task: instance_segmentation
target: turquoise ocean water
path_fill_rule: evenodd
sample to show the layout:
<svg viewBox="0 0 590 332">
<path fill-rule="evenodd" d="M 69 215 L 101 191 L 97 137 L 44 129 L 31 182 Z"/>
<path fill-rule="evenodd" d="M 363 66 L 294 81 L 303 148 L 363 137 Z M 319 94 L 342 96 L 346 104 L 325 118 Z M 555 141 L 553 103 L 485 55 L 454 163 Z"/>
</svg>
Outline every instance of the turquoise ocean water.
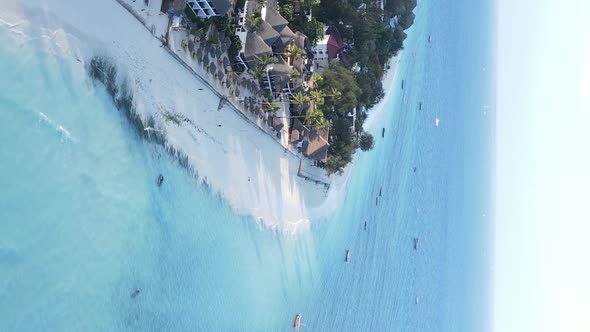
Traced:
<svg viewBox="0 0 590 332">
<path fill-rule="evenodd" d="M 94 85 L 75 61 L 46 56 L 32 45 L 17 47 L 0 29 L 0 267 L 0 331 L 196 331 L 289 331 L 296 313 L 302 313 L 302 331 L 485 331 L 489 325 L 490 225 L 490 180 L 493 145 L 493 113 L 492 4 L 461 1 L 442 4 L 419 2 L 416 24 L 410 29 L 397 82 L 398 95 L 389 102 L 383 125 L 386 129 L 385 139 L 376 133 L 376 147 L 372 153 L 359 154 L 344 205 L 330 220 L 314 221 L 311 232 L 293 237 L 258 229 L 250 218 L 236 216 L 222 200 L 213 195 L 158 147 L 141 141 L 112 105 L 103 87 Z M 154 183 L 159 172 L 166 176 L 161 189 Z M 351 263 L 343 263 L 346 250 L 351 250 Z M 412 250 L 414 236 L 420 238 L 418 251 Z M 436 115 L 442 120 L 438 129 L 433 125 Z M 130 296 L 136 288 L 141 292 L 135 297 Z M 374 204 L 382 186 L 382 197 Z"/>
</svg>

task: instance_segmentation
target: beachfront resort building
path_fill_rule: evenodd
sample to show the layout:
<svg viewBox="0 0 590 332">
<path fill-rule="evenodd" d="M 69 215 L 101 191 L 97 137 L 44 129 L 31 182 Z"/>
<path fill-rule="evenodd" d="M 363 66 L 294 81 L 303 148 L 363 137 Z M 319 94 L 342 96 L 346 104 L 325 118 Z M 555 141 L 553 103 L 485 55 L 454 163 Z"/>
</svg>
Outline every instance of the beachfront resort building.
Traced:
<svg viewBox="0 0 590 332">
<path fill-rule="evenodd" d="M 325 128 L 315 128 L 311 129 L 304 144 L 304 153 L 309 159 L 320 161 L 325 163 L 327 160 L 329 146 L 328 139 L 329 131 L 329 127 Z"/>
<path fill-rule="evenodd" d="M 194 13 L 197 17 L 202 18 L 209 18 L 213 16 L 224 16 L 228 11 L 231 6 L 230 0 L 186 0 L 187 5 Z"/>
<path fill-rule="evenodd" d="M 324 38 L 315 45 L 312 50 L 314 57 L 314 71 L 321 73 L 324 69 L 328 67 L 330 62 L 337 60 L 345 48 L 345 45 L 338 30 L 334 27 L 325 28 Z"/>
<path fill-rule="evenodd" d="M 275 96 L 284 93 L 293 94 L 295 89 L 303 84 L 307 74 L 310 70 L 312 60 L 307 58 L 307 54 L 310 49 L 309 39 L 303 34 L 299 32 L 295 33 L 288 27 L 288 21 L 278 13 L 276 0 L 268 0 L 261 6 L 254 0 L 248 0 L 238 15 L 236 34 L 241 40 L 242 47 L 238 61 L 251 70 L 257 70 L 261 59 L 272 57 L 276 58 L 276 63 L 270 63 L 265 66 L 262 78 L 265 83 L 265 89 Z M 247 18 L 255 15 L 260 15 L 260 21 L 255 29 L 248 26 Z M 304 56 L 295 54 L 295 49 L 303 50 Z"/>
</svg>

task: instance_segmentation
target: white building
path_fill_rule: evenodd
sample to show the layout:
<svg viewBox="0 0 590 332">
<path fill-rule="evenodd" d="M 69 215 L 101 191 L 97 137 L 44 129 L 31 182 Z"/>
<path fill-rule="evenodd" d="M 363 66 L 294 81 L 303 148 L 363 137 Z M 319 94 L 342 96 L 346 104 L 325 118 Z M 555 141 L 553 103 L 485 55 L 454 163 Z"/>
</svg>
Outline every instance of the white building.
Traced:
<svg viewBox="0 0 590 332">
<path fill-rule="evenodd" d="M 222 16 L 226 14 L 229 9 L 231 5 L 229 0 L 186 0 L 187 4 L 195 14 L 198 18 L 208 18 L 214 16 Z"/>
<path fill-rule="evenodd" d="M 320 74 L 323 70 L 329 66 L 328 47 L 328 42 L 331 36 L 324 31 L 324 37 L 322 40 L 318 41 L 316 45 L 312 49 L 314 56 L 314 70 Z"/>
<path fill-rule="evenodd" d="M 339 33 L 334 27 L 330 27 L 326 29 L 322 40 L 318 41 L 316 45 L 312 49 L 314 56 L 314 71 L 321 73 L 324 69 L 328 67 L 330 62 L 337 61 L 339 57 L 345 46 Z"/>
</svg>

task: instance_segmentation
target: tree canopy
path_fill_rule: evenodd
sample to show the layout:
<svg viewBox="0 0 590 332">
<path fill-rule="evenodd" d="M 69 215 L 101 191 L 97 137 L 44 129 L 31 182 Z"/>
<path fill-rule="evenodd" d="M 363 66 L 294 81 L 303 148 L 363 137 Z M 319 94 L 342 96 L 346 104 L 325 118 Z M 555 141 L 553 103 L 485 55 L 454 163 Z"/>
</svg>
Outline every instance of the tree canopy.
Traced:
<svg viewBox="0 0 590 332">
<path fill-rule="evenodd" d="M 358 101 L 357 97 L 361 92 L 357 84 L 355 77 L 351 71 L 345 67 L 338 64 L 334 63 L 322 73 L 322 80 L 318 84 L 318 88 L 323 91 L 337 91 L 340 93 L 324 99 L 325 100 L 323 109 L 327 119 L 333 119 L 338 116 L 344 116 L 358 105 Z"/>
<path fill-rule="evenodd" d="M 369 133 L 363 132 L 360 137 L 359 144 L 360 149 L 363 151 L 368 151 L 372 149 L 374 145 L 374 140 L 373 136 Z"/>
</svg>

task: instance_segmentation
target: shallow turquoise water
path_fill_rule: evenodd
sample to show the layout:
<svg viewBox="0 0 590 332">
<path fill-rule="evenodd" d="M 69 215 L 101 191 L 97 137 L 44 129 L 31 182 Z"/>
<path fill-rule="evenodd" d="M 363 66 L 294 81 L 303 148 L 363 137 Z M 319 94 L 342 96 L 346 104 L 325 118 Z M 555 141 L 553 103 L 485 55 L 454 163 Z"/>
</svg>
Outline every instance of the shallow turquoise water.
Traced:
<svg viewBox="0 0 590 332">
<path fill-rule="evenodd" d="M 421 4 L 417 13 L 419 20 L 411 30 L 396 87 L 404 79 L 405 87 L 390 104 L 383 124 L 387 128 L 384 140 L 377 132 L 375 151 L 359 155 L 345 203 L 331 220 L 314 222 L 311 232 L 293 238 L 258 229 L 250 218 L 236 216 L 223 202 L 155 146 L 141 141 L 113 107 L 103 88 L 90 82 L 77 63 L 49 57 L 29 46 L 15 47 L 1 30 L 0 36 L 0 160 L 0 330 L 160 331 L 229 330 L 260 331 L 290 330 L 295 313 L 302 313 L 302 331 L 483 331 L 488 325 L 489 224 L 484 214 L 490 215 L 488 198 L 493 118 L 483 113 L 483 105 L 491 104 L 491 78 L 480 69 L 493 64 L 486 54 L 492 43 L 484 27 L 486 6 L 469 5 L 470 17 L 459 17 L 459 2 L 442 5 Z M 159 172 L 166 176 L 162 188 L 154 185 Z M 419 251 L 412 250 L 412 237 L 420 237 Z M 344 264 L 345 250 L 351 250 L 351 263 Z M 442 118 L 440 128 L 434 128 L 434 116 Z M 141 290 L 137 298 L 130 297 L 135 288 Z M 424 101 L 423 111 L 417 111 L 418 101 Z M 427 43 L 427 35 L 433 34 L 433 43 Z M 380 186 L 383 194 L 375 206 Z M 455 38 L 468 27 L 470 32 Z"/>
</svg>

